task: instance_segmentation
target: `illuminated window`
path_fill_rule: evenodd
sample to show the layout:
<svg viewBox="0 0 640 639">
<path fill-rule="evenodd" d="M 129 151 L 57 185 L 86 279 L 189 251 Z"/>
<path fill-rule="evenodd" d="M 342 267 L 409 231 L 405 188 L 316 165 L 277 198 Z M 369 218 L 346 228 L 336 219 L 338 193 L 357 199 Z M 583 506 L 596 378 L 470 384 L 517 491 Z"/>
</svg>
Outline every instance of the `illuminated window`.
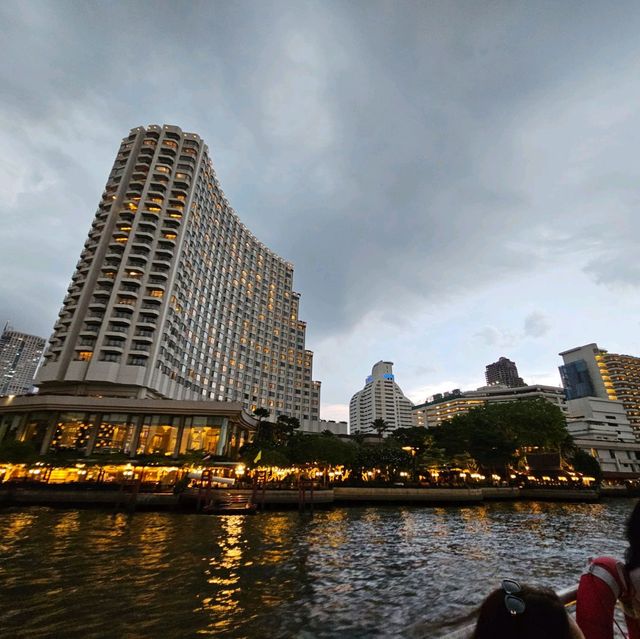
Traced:
<svg viewBox="0 0 640 639">
<path fill-rule="evenodd" d="M 77 355 L 77 359 L 81 361 L 90 361 L 92 356 L 92 352 L 90 351 L 79 351 Z"/>
</svg>

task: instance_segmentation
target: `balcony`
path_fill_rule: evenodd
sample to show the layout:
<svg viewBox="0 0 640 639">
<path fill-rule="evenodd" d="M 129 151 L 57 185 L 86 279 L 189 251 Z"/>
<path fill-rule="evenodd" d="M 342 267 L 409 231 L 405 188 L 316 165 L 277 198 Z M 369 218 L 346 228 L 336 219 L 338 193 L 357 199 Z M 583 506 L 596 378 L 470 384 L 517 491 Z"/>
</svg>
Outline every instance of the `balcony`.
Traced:
<svg viewBox="0 0 640 639">
<path fill-rule="evenodd" d="M 125 339 L 114 339 L 113 337 L 109 337 L 104 339 L 102 346 L 110 351 L 121 353 L 124 351 L 125 345 Z"/>
<path fill-rule="evenodd" d="M 162 235 L 159 241 L 157 249 L 157 253 L 160 251 L 166 251 L 172 254 L 176 244 L 177 235 L 174 233 L 168 233 Z"/>
<path fill-rule="evenodd" d="M 139 222 L 137 229 L 137 233 L 144 233 L 146 237 L 154 238 L 157 230 L 157 224 L 149 221 L 149 216 L 147 218 Z"/>
<path fill-rule="evenodd" d="M 150 352 L 151 348 L 151 345 L 146 343 L 137 342 L 133 342 L 130 349 L 131 352 L 139 352 L 146 353 Z"/>
<path fill-rule="evenodd" d="M 176 244 L 173 242 L 168 246 L 161 246 L 163 245 L 157 247 L 154 259 L 162 261 L 168 261 L 170 262 L 173 257 L 173 246 Z M 161 244 L 168 244 L 166 241 Z"/>
<path fill-rule="evenodd" d="M 128 328 L 127 326 L 119 325 L 113 325 L 108 328 L 105 333 L 105 337 L 111 334 L 127 334 L 128 332 Z"/>
<path fill-rule="evenodd" d="M 132 245 L 151 245 L 154 239 L 152 235 L 148 233 L 137 232 L 133 238 Z"/>
<path fill-rule="evenodd" d="M 148 302 L 144 302 L 141 306 L 141 307 L 145 312 L 146 313 L 153 313 L 154 317 L 158 317 L 161 309 L 159 305 Z"/>
</svg>

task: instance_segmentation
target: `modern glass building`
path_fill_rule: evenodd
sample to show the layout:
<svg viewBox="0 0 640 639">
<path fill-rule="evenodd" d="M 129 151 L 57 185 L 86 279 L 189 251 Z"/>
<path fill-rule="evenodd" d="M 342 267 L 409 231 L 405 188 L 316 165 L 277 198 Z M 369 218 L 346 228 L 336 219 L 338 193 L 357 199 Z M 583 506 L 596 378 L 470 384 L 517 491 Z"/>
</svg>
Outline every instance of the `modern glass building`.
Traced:
<svg viewBox="0 0 640 639">
<path fill-rule="evenodd" d="M 240 220 L 222 193 L 206 145 L 198 135 L 184 132 L 176 126 L 137 127 L 122 141 L 57 321 L 38 378 L 41 393 L 146 399 L 203 400 L 236 403 L 250 411 L 263 406 L 275 416 L 283 414 L 306 420 L 319 420 L 320 383 L 312 380 L 313 353 L 305 348 L 305 324 L 298 316 L 299 294 L 292 290 L 293 267 L 259 241 Z M 124 418 L 110 423 L 120 433 Z"/>
</svg>

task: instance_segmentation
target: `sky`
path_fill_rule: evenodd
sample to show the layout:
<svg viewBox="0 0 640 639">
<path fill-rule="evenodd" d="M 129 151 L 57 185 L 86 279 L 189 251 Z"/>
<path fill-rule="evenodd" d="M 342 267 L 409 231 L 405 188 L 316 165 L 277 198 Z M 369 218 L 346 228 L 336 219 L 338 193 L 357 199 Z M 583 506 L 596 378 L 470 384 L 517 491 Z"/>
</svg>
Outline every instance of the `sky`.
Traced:
<svg viewBox="0 0 640 639">
<path fill-rule="evenodd" d="M 3 230 L 0 252 L 0 318 L 18 329 L 49 337 L 121 140 L 135 126 L 170 123 L 200 135 L 208 145 L 219 180 L 234 210 L 259 239 L 294 265 L 294 289 L 301 293 L 300 317 L 307 322 L 307 347 L 314 351 L 314 378 L 322 381 L 322 419 L 347 419 L 349 401 L 379 359 L 393 361 L 396 380 L 410 399 L 419 404 L 435 392 L 483 386 L 485 365 L 504 355 L 515 361 L 525 382 L 560 385 L 558 352 L 593 341 L 609 351 L 640 355 L 639 165 L 640 121 L 640 5 L 632 2 L 409 2 L 341 1 L 125 2 L 3 0 L 0 7 L 0 211 Z"/>
</svg>

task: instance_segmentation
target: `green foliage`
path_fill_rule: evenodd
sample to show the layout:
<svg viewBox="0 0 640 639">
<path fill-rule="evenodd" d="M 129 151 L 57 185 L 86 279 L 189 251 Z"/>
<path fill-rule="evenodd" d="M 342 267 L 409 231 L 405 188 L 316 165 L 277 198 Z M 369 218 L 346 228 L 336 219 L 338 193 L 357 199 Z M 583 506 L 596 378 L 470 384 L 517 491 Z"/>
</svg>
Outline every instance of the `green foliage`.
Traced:
<svg viewBox="0 0 640 639">
<path fill-rule="evenodd" d="M 567 438 L 566 424 L 563 414 L 559 408 L 541 399 L 494 404 L 489 404 L 474 409 L 463 415 L 458 415 L 433 431 L 436 446 L 442 448 L 447 456 L 452 457 L 463 454 L 469 454 L 484 469 L 495 469 L 507 466 L 515 461 L 516 451 L 524 447 L 536 447 L 556 450 L 570 448 Z"/>
<path fill-rule="evenodd" d="M 292 462 L 298 464 L 316 462 L 320 464 L 335 465 L 352 465 L 357 456 L 358 450 L 357 444 L 343 440 L 331 434 L 323 434 L 298 435 L 291 440 L 289 447 L 289 456 Z"/>
<path fill-rule="evenodd" d="M 34 461 L 38 458 L 38 452 L 33 444 L 29 442 L 22 442 L 11 439 L 6 439 L 0 446 L 0 462 L 17 463 L 28 463 Z"/>
<path fill-rule="evenodd" d="M 602 471 L 599 462 L 595 458 L 585 451 L 577 448 L 576 449 L 573 456 L 571 462 L 575 471 L 586 476 L 594 477 L 597 483 L 600 483 L 602 476 Z"/>
<path fill-rule="evenodd" d="M 396 441 L 403 447 L 409 447 L 415 450 L 418 455 L 431 446 L 432 440 L 426 428 L 422 427 L 413 427 L 411 428 L 400 428 L 393 431 L 390 435 L 389 439 Z"/>
<path fill-rule="evenodd" d="M 254 410 L 254 414 L 258 419 L 259 422 L 269 417 L 270 413 L 271 412 L 267 409 L 260 407 L 259 407 Z"/>
<path fill-rule="evenodd" d="M 385 468 L 410 469 L 413 463 L 410 453 L 403 451 L 396 443 L 386 442 L 380 445 L 374 444 L 364 444 L 360 446 L 354 459 L 353 466 L 360 469 Z"/>
<path fill-rule="evenodd" d="M 385 420 L 381 418 L 377 418 L 371 422 L 368 426 L 368 430 L 377 434 L 379 438 L 382 438 L 385 432 L 387 432 L 391 427 Z"/>
</svg>

